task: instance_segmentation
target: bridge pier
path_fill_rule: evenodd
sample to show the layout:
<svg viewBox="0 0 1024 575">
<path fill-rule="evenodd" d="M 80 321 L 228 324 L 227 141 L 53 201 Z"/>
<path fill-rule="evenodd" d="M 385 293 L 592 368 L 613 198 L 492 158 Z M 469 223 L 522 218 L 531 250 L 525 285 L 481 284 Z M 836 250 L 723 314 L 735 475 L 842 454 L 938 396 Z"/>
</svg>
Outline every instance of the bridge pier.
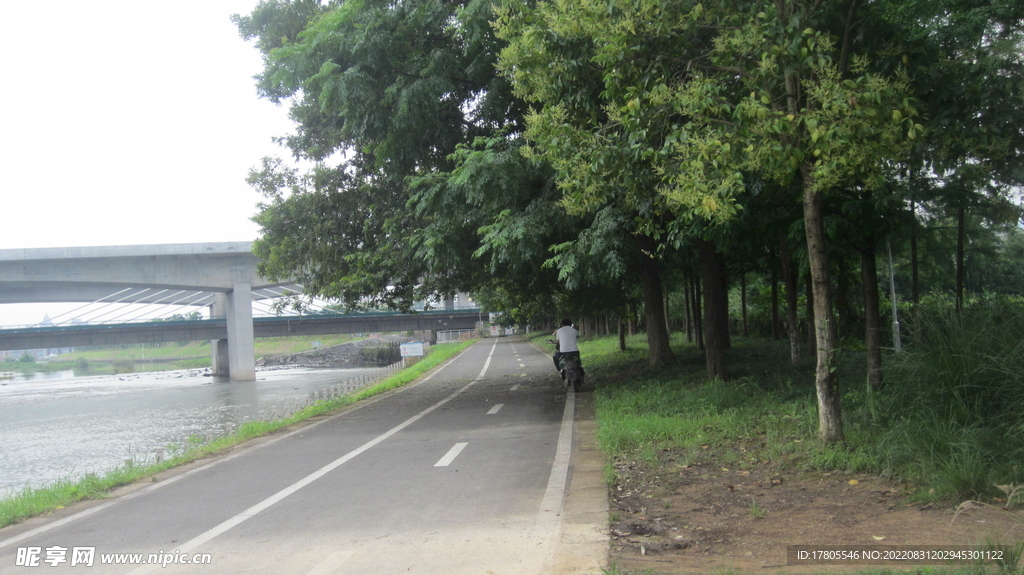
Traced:
<svg viewBox="0 0 1024 575">
<path fill-rule="evenodd" d="M 229 366 L 228 339 L 217 339 L 215 340 L 210 340 L 211 348 L 211 370 L 214 376 L 226 377 L 230 376 Z M 226 317 L 227 313 L 227 295 L 223 293 L 218 293 L 214 295 L 214 303 L 209 306 L 210 317 Z"/>
<path fill-rule="evenodd" d="M 228 336 L 227 345 L 227 352 L 230 377 L 232 381 L 255 381 L 255 363 L 254 334 L 252 310 L 251 287 L 250 283 L 236 282 L 226 297 L 227 316 L 226 320 Z"/>
<path fill-rule="evenodd" d="M 230 376 L 229 349 L 229 343 L 227 339 L 221 339 L 219 340 L 210 340 L 211 346 L 211 370 L 214 376 L 225 377 Z"/>
</svg>

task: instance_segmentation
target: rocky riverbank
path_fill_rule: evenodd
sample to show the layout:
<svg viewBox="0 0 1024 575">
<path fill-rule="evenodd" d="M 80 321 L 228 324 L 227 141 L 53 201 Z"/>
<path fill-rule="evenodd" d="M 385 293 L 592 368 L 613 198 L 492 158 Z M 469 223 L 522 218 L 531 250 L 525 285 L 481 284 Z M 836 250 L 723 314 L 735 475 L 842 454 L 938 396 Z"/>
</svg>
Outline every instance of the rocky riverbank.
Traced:
<svg viewBox="0 0 1024 575">
<path fill-rule="evenodd" d="M 277 366 L 300 367 L 355 367 L 390 364 L 401 359 L 399 345 L 412 339 L 399 336 L 383 336 L 363 339 L 338 345 L 291 354 L 269 355 L 257 359 L 257 365 L 269 367 Z"/>
</svg>

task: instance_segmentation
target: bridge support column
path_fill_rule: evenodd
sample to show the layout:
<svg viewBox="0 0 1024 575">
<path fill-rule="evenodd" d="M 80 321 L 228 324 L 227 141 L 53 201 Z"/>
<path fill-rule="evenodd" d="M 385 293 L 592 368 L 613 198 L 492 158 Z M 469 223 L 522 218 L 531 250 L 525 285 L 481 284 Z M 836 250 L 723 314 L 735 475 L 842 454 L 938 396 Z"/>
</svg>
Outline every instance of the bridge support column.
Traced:
<svg viewBox="0 0 1024 575">
<path fill-rule="evenodd" d="M 414 330 L 413 335 L 414 340 L 416 340 L 433 345 L 437 344 L 436 331 L 432 330 Z"/>
<path fill-rule="evenodd" d="M 230 368 L 228 346 L 228 339 L 219 339 L 217 340 L 210 340 L 211 346 L 211 370 L 214 376 L 227 377 L 230 375 Z M 214 297 L 214 303 L 209 306 L 210 310 L 210 317 L 227 317 L 227 295 L 222 293 L 217 293 Z"/>
<path fill-rule="evenodd" d="M 228 358 L 230 377 L 232 381 L 255 381 L 255 367 L 254 334 L 251 297 L 251 285 L 247 283 L 236 283 L 227 295 Z"/>
</svg>

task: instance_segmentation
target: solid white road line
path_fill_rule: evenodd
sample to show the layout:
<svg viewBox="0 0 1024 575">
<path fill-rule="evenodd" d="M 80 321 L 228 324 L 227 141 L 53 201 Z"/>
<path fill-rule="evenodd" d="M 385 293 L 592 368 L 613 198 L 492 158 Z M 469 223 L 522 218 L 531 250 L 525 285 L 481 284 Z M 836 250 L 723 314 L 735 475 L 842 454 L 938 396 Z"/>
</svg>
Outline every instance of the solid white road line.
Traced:
<svg viewBox="0 0 1024 575">
<path fill-rule="evenodd" d="M 550 568 L 554 563 L 563 526 L 562 517 L 571 457 L 575 402 L 575 393 L 567 393 L 554 461 L 549 479 L 536 519 L 535 526 L 544 543 L 540 552 L 545 558 L 545 565 Z"/>
<path fill-rule="evenodd" d="M 495 414 L 502 408 L 504 404 L 498 403 L 500 404 L 495 404 L 487 413 L 487 415 L 491 415 Z"/>
<path fill-rule="evenodd" d="M 179 553 L 187 553 L 238 525 L 282 500 L 359 455 L 384 441 L 455 398 L 482 379 L 488 368 L 497 344 L 497 338 L 479 375 L 472 381 L 447 397 L 386 432 L 271 496 L 176 548 Z M 161 565 L 152 564 L 143 566 L 128 573 L 128 575 L 142 575 L 150 572 Z"/>
<path fill-rule="evenodd" d="M 561 511 L 568 473 L 572 446 L 572 436 L 574 417 L 575 393 L 567 393 L 553 467 L 540 508 L 539 518 L 549 517 L 553 514 L 557 515 Z"/>
<path fill-rule="evenodd" d="M 344 552 L 335 552 L 330 555 L 310 571 L 307 575 L 331 575 L 347 560 L 353 555 L 353 551 L 346 551 Z"/>
<path fill-rule="evenodd" d="M 464 443 L 457 443 L 448 451 L 446 455 L 439 460 L 433 467 L 448 467 L 469 443 L 462 442 Z"/>
</svg>

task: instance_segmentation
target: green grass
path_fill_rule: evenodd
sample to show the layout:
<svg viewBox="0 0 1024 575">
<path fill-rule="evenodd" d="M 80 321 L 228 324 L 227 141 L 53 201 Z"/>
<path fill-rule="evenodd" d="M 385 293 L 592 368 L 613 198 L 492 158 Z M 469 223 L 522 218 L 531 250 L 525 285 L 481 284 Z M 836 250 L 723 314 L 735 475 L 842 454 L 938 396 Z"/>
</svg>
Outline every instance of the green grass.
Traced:
<svg viewBox="0 0 1024 575">
<path fill-rule="evenodd" d="M 659 369 L 648 368 L 644 336 L 629 338 L 626 352 L 618 352 L 616 336 L 580 339 L 581 351 L 590 379 L 596 385 L 595 400 L 599 445 L 612 462 L 626 460 L 663 465 L 663 453 L 671 451 L 674 464 L 685 465 L 713 452 L 721 462 L 742 468 L 769 461 L 791 471 L 873 472 L 908 483 L 916 499 L 955 502 L 965 499 L 1005 497 L 994 485 L 1024 484 L 1024 425 L 1020 417 L 1024 406 L 1024 306 L 1019 302 L 982 302 L 957 317 L 940 306 L 920 311 L 906 334 L 907 346 L 903 354 L 885 353 L 886 386 L 876 393 L 866 389 L 865 355 L 861 345 L 839 350 L 839 372 L 846 443 L 825 445 L 818 440 L 813 357 L 806 352 L 798 365 L 790 365 L 787 341 L 735 337 L 727 358 L 731 380 L 707 380 L 703 355 L 677 333 L 671 342 L 678 361 Z M 613 484 L 617 472 L 610 464 L 605 474 Z M 531 337 L 541 345 L 547 334 L 536 334 Z"/>
<path fill-rule="evenodd" d="M 88 361 L 112 361 L 120 359 L 129 359 L 179 357 L 210 357 L 210 342 L 203 342 L 172 342 L 157 344 L 122 346 L 110 346 L 100 349 L 76 351 L 60 355 L 57 359 L 62 362 L 73 362 L 77 359 L 82 358 Z M 256 355 L 293 353 L 312 350 L 313 342 L 320 341 L 323 348 L 355 340 L 360 338 L 353 335 L 322 335 L 320 336 L 294 336 L 275 338 L 259 338 L 255 340 L 255 349 Z"/>
<path fill-rule="evenodd" d="M 755 499 L 751 498 L 750 502 L 748 506 L 748 513 L 751 517 L 756 518 L 763 518 L 767 516 L 767 510 L 760 506 Z"/>
<path fill-rule="evenodd" d="M 269 422 L 255 421 L 245 423 L 234 434 L 203 443 L 201 438 L 192 438 L 190 448 L 173 450 L 161 464 L 144 461 L 127 463 L 101 475 L 90 475 L 78 480 L 65 479 L 48 486 L 37 488 L 27 488 L 12 493 L 0 500 L 0 527 L 12 524 L 27 518 L 45 513 L 85 499 L 99 499 L 107 497 L 113 489 L 166 470 L 216 453 L 262 435 L 269 434 L 313 417 L 325 415 L 356 402 L 400 387 L 414 381 L 475 342 L 474 341 L 431 346 L 431 353 L 422 360 L 378 383 L 349 395 L 315 403 L 286 418 Z"/>
<path fill-rule="evenodd" d="M 121 346 L 110 346 L 99 349 L 76 351 L 61 355 L 46 363 L 7 362 L 0 364 L 0 371 L 17 371 L 23 373 L 46 372 L 65 370 L 74 370 L 80 374 L 99 375 L 123 373 L 138 371 L 163 371 L 185 369 L 203 369 L 211 366 L 210 342 L 199 342 L 171 342 L 156 344 Z M 313 350 L 313 342 L 320 342 L 320 347 L 328 347 L 360 339 L 359 336 L 345 334 L 341 335 L 299 336 L 272 338 L 260 338 L 255 341 L 255 357 L 289 354 Z"/>
<path fill-rule="evenodd" d="M 659 451 L 669 449 L 696 457 L 707 447 L 719 448 L 738 443 L 766 443 L 766 450 L 756 454 L 726 450 L 726 456 L 742 466 L 752 465 L 761 459 L 784 459 L 803 468 L 813 468 L 843 466 L 858 471 L 867 466 L 857 452 L 845 450 L 822 450 L 815 439 L 817 417 L 813 391 L 808 385 L 798 386 L 793 382 L 812 378 L 807 375 L 811 365 L 790 366 L 784 342 L 735 339 L 731 367 L 740 376 L 729 381 L 709 380 L 705 377 L 703 356 L 677 336 L 672 340 L 679 362 L 660 369 L 647 368 L 645 338 L 638 336 L 628 339 L 626 352 L 618 352 L 616 337 L 581 340 L 581 349 L 588 372 L 599 381 L 595 400 L 599 427 L 598 439 L 603 451 L 614 458 L 630 457 L 652 461 Z M 782 356 L 781 363 L 766 360 L 773 353 Z"/>
</svg>

